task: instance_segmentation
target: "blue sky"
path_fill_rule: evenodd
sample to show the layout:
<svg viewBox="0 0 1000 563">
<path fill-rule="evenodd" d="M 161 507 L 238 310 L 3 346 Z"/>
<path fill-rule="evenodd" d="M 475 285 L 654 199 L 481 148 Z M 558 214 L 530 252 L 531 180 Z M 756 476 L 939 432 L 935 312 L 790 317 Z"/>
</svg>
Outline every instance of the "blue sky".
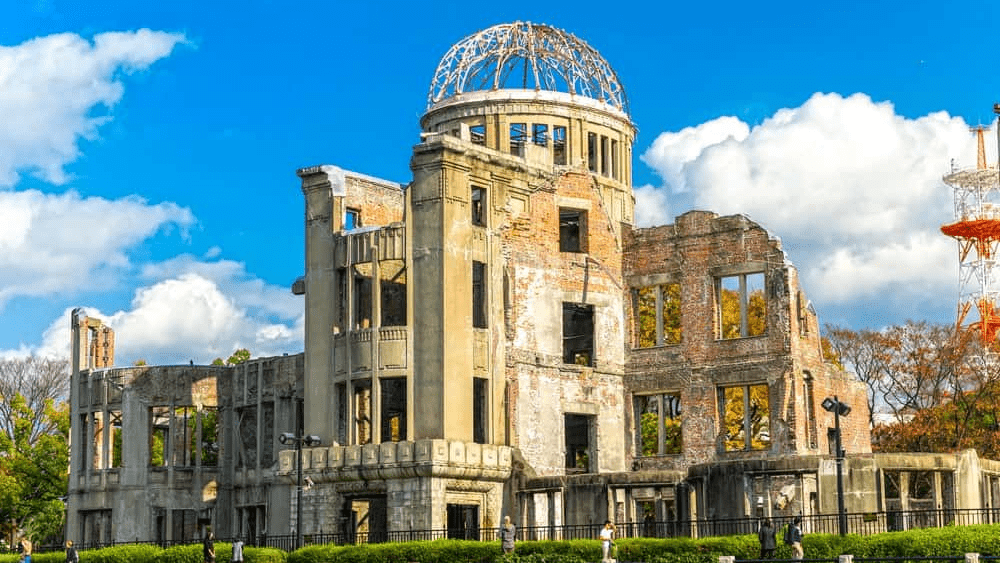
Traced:
<svg viewBox="0 0 1000 563">
<path fill-rule="evenodd" d="M 992 104 L 1000 99 L 994 56 L 1000 8 L 992 1 L 898 2 L 537 3 L 325 2 L 36 2 L 0 3 L 0 320 L 0 356 L 67 353 L 69 309 L 82 305 L 117 329 L 119 362 L 207 362 L 243 346 L 260 355 L 301 351 L 302 302 L 287 289 L 303 271 L 302 200 L 295 169 L 325 163 L 404 183 L 410 179 L 408 164 L 435 65 L 454 42 L 489 25 L 519 20 L 555 25 L 584 39 L 608 60 L 624 85 L 639 133 L 634 147 L 634 179 L 642 226 L 667 223 L 692 207 L 747 215 L 781 238 L 823 322 L 871 329 L 912 318 L 951 323 L 957 297 L 957 250 L 936 228 L 951 219 L 951 191 L 939 180 L 953 162 L 975 165 L 975 139 L 967 126 L 993 121 Z M 996 156 L 993 132 L 987 140 L 991 159 Z"/>
</svg>

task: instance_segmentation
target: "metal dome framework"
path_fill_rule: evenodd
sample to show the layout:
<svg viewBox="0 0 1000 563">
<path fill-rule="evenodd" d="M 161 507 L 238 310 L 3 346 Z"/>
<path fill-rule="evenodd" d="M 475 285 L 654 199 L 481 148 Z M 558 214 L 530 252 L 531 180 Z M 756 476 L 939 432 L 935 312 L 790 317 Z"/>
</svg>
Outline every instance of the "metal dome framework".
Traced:
<svg viewBox="0 0 1000 563">
<path fill-rule="evenodd" d="M 628 114 L 628 104 L 624 89 L 615 72 L 599 52 L 572 34 L 547 25 L 527 22 L 515 22 L 493 26 L 468 36 L 451 47 L 441 60 L 434 74 L 428 97 L 428 109 L 442 101 L 467 92 L 507 89 L 543 90 L 561 92 L 595 99 Z"/>
</svg>

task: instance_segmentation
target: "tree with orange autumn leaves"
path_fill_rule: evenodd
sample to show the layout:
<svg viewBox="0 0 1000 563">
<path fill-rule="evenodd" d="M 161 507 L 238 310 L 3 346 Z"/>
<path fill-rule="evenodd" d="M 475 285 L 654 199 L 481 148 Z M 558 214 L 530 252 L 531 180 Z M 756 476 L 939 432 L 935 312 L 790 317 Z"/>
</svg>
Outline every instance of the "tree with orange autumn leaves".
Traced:
<svg viewBox="0 0 1000 563">
<path fill-rule="evenodd" d="M 984 355 L 973 334 L 967 331 L 956 331 L 954 326 L 933 324 L 921 321 L 909 321 L 880 331 L 857 331 L 826 325 L 824 351 L 829 359 L 856 373 L 867 386 L 873 450 L 887 452 L 952 452 L 974 447 L 985 458 L 1000 458 L 1000 368 L 983 360 Z M 892 423 L 877 422 L 875 412 L 889 413 Z"/>
</svg>

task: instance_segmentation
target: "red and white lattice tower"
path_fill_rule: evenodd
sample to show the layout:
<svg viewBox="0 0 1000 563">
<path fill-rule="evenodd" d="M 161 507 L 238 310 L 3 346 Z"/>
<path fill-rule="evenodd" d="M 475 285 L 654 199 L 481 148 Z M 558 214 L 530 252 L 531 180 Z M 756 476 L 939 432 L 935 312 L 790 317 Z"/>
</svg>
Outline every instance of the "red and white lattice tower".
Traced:
<svg viewBox="0 0 1000 563">
<path fill-rule="evenodd" d="M 1000 179 L 997 168 L 986 164 L 983 136 L 983 126 L 972 129 L 978 133 L 978 151 L 977 168 L 969 170 L 954 170 L 942 179 L 953 189 L 954 201 L 954 221 L 941 227 L 942 233 L 956 239 L 959 244 L 959 258 L 960 292 L 957 323 L 960 328 L 967 325 L 969 329 L 976 332 L 985 350 L 995 349 L 1000 328 L 1000 281 L 997 277 L 997 262 L 1000 257 Z M 978 312 L 978 320 L 967 317 L 973 308 Z"/>
</svg>

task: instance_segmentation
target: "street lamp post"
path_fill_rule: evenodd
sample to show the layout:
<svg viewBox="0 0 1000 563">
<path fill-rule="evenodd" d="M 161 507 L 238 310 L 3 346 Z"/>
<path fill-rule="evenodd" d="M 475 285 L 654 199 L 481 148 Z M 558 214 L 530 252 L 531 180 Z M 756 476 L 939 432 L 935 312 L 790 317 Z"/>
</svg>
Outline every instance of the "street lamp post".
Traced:
<svg viewBox="0 0 1000 563">
<path fill-rule="evenodd" d="M 303 445 L 310 447 L 316 446 L 320 444 L 321 440 L 318 436 L 312 435 L 302 436 L 302 424 L 297 424 L 297 433 L 284 433 L 279 436 L 279 440 L 283 445 L 294 444 L 296 449 L 297 463 L 297 477 L 296 498 L 297 502 L 296 511 L 296 528 L 294 549 L 296 550 L 301 546 L 302 540 L 302 504 L 303 456 L 302 451 Z"/>
<path fill-rule="evenodd" d="M 851 407 L 844 403 L 840 402 L 836 395 L 832 399 L 828 397 L 822 403 L 822 407 L 829 412 L 833 413 L 835 417 L 836 457 L 835 457 L 837 477 L 838 516 L 839 534 L 843 536 L 847 533 L 847 517 L 844 502 L 843 471 L 844 451 L 842 448 L 841 429 L 839 420 L 840 416 L 845 416 L 851 412 Z"/>
</svg>

